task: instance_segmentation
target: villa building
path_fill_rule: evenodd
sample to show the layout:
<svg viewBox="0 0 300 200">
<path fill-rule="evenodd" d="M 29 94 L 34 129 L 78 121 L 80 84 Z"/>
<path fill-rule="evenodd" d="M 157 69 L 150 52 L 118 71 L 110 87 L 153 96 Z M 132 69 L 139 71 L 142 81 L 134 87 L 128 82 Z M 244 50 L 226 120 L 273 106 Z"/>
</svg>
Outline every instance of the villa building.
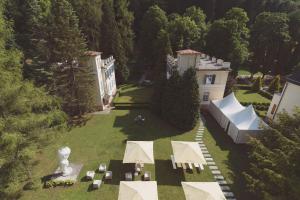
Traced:
<svg viewBox="0 0 300 200">
<path fill-rule="evenodd" d="M 295 108 L 296 107 L 300 107 L 300 70 L 298 70 L 298 71 L 291 75 L 287 76 L 286 81 L 287 81 L 283 89 L 282 93 L 275 93 L 267 113 L 268 120 L 272 120 L 276 119 L 278 113 L 285 111 L 290 114 L 292 114 Z"/>
<path fill-rule="evenodd" d="M 117 91 L 115 75 L 115 68 L 114 66 L 115 60 L 112 56 L 106 59 L 102 59 L 101 57 L 101 53 L 99 52 L 92 51 L 88 51 L 84 54 L 87 58 L 85 61 L 87 65 L 89 65 L 94 71 L 95 78 L 97 90 L 96 100 L 98 109 L 100 110 L 104 110 L 109 107 L 109 105 Z"/>
<path fill-rule="evenodd" d="M 218 100 L 223 98 L 229 72 L 231 71 L 230 62 L 225 62 L 222 60 L 214 57 L 210 58 L 211 57 L 200 52 L 189 49 L 177 51 L 177 59 L 169 55 L 167 57 L 167 79 L 169 79 L 172 73 L 172 71 L 177 70 L 181 76 L 188 68 L 192 67 L 196 69 L 199 88 L 200 99 L 201 107 L 208 106 L 211 100 Z"/>
</svg>

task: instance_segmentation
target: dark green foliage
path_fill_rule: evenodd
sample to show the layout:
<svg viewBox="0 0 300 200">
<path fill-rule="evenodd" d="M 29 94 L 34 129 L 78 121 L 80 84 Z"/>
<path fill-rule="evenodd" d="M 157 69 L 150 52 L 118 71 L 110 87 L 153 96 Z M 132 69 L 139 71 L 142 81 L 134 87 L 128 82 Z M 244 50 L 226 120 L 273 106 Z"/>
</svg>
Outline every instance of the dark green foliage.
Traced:
<svg viewBox="0 0 300 200">
<path fill-rule="evenodd" d="M 128 62 L 123 44 L 122 43 L 122 39 L 115 16 L 114 8 L 113 7 L 112 3 L 108 1 L 104 1 L 103 3 L 102 10 L 103 12 L 101 28 L 101 49 L 106 56 L 112 55 L 115 57 L 116 61 L 116 78 L 118 83 L 122 83 L 126 81 L 128 78 L 129 74 L 129 70 L 127 66 L 127 62 Z"/>
<path fill-rule="evenodd" d="M 273 80 L 271 82 L 269 86 L 268 90 L 270 93 L 279 92 L 280 90 L 281 85 L 280 84 L 280 76 L 278 75 L 276 76 L 275 76 Z"/>
<path fill-rule="evenodd" d="M 140 38 L 138 42 L 138 63 L 139 69 L 136 70 L 142 71 L 146 69 L 153 69 L 156 63 L 156 41 L 158 37 L 159 32 L 162 30 L 166 30 L 167 26 L 168 20 L 164 11 L 162 10 L 157 6 L 151 6 L 145 14 L 143 18 Z"/>
<path fill-rule="evenodd" d="M 256 92 L 260 91 L 263 85 L 261 84 L 263 84 L 262 81 L 262 77 L 258 76 L 260 77 L 257 77 L 257 78 L 252 85 L 252 91 Z"/>
<path fill-rule="evenodd" d="M 162 117 L 166 120 L 171 124 L 179 129 L 184 130 L 190 130 L 194 128 L 199 119 L 200 105 L 199 88 L 196 76 L 196 72 L 194 68 L 190 68 L 184 72 L 183 76 L 179 76 L 178 72 L 175 70 L 169 80 L 167 80 L 165 88 L 162 95 Z"/>
<path fill-rule="evenodd" d="M 291 37 L 289 33 L 288 21 L 289 20 L 286 14 L 282 13 L 274 13 L 264 12 L 257 16 L 252 28 L 251 33 L 251 49 L 253 53 L 253 66 L 259 66 L 258 70 L 265 74 L 270 71 L 274 74 L 283 74 L 289 72 L 288 60 L 291 52 L 290 45 Z"/>
<path fill-rule="evenodd" d="M 22 75 L 21 60 L 23 55 L 16 49 L 9 45 L 13 35 L 9 25 L 4 19 L 2 10 L 3 2 L 0 2 L 0 79 L 1 83 L 0 88 L 0 144 L 1 149 L 0 160 L 1 164 L 0 169 L 0 199 L 14 199 L 18 198 L 26 181 L 32 182 L 31 171 L 33 164 L 32 159 L 40 148 L 46 145 L 49 140 L 54 136 L 56 132 L 65 127 L 66 115 L 60 111 L 60 105 L 58 99 L 51 97 L 42 89 L 36 88 L 29 82 L 23 80 Z"/>
<path fill-rule="evenodd" d="M 299 198 L 299 194 L 298 190 L 299 184 L 300 148 L 299 150 L 300 142 L 300 131 L 299 133 L 300 112 L 298 108 L 292 116 L 285 113 L 280 114 L 278 121 L 272 123 L 270 128 L 267 128 L 265 132 L 257 139 L 253 139 L 251 143 L 252 149 L 249 156 L 251 161 L 250 170 L 244 173 L 244 175 L 247 185 L 247 191 L 252 198 L 265 200 L 270 199 L 277 199 L 281 200 L 288 199 L 295 200 Z"/>
<path fill-rule="evenodd" d="M 97 51 L 100 47 L 101 41 L 100 42 L 101 36 L 101 31 L 100 27 L 102 20 L 102 15 L 103 15 L 101 7 L 102 7 L 102 0 L 69 0 L 73 7 L 79 20 L 79 26 L 86 38 L 87 44 L 89 49 Z"/>
<path fill-rule="evenodd" d="M 153 94 L 151 100 L 152 98 L 151 105 L 151 110 L 156 114 L 161 117 L 164 104 L 163 106 L 163 98 L 165 90 L 167 80 L 165 75 L 161 75 L 160 77 L 156 77 L 154 85 L 154 89 Z"/>
<path fill-rule="evenodd" d="M 182 124 L 180 128 L 184 130 L 190 130 L 194 128 L 199 119 L 200 107 L 200 103 L 199 88 L 197 79 L 196 74 L 196 70 L 193 68 L 189 68 L 183 75 L 181 96 L 182 106 L 182 112 L 177 114 L 181 116 L 182 116 L 182 120 L 180 124 Z"/>
<path fill-rule="evenodd" d="M 248 49 L 248 41 L 249 34 L 248 36 L 249 29 L 247 28 L 247 24 L 248 20 L 249 20 L 245 11 L 239 8 L 233 8 L 227 12 L 224 19 L 217 20 L 213 22 L 209 28 L 206 39 L 206 49 L 207 53 L 211 55 L 232 62 L 232 67 L 236 72 L 238 68 L 242 65 L 248 57 L 249 54 Z"/>
</svg>

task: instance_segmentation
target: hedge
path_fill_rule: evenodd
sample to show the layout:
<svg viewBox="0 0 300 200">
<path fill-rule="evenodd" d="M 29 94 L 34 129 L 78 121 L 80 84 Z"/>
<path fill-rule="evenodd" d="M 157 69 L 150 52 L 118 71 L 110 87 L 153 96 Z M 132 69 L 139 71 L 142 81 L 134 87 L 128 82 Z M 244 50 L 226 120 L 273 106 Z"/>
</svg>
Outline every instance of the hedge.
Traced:
<svg viewBox="0 0 300 200">
<path fill-rule="evenodd" d="M 265 103 L 251 102 L 242 102 L 240 103 L 244 106 L 247 106 L 251 104 L 252 104 L 255 109 L 262 111 L 267 111 L 269 107 L 269 103 Z"/>
<path fill-rule="evenodd" d="M 261 89 L 258 93 L 262 96 L 270 100 L 272 100 L 273 96 L 272 94 L 266 91 L 262 90 Z"/>
<path fill-rule="evenodd" d="M 235 87 L 242 90 L 251 90 L 252 85 L 251 87 L 251 85 L 243 84 L 235 84 L 234 87 Z"/>
</svg>

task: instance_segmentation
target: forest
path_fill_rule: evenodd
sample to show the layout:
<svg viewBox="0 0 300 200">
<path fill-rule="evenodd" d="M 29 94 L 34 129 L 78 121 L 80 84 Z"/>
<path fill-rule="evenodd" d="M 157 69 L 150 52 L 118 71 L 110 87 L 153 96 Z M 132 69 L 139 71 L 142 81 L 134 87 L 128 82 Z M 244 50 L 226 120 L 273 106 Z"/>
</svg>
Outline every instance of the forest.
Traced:
<svg viewBox="0 0 300 200">
<path fill-rule="evenodd" d="M 172 95 L 164 99 L 161 95 L 162 77 L 166 71 L 166 54 L 175 54 L 177 50 L 191 48 L 231 62 L 234 76 L 242 68 L 246 68 L 252 73 L 259 73 L 283 76 L 300 67 L 300 0 L 294 0 L 1 0 L 0 5 L 0 121 L 0 199 L 14 199 L 20 196 L 24 185 L 30 187 L 35 184 L 31 177 L 31 169 L 34 164 L 33 159 L 37 151 L 63 130 L 70 128 L 70 119 L 95 110 L 95 103 L 92 97 L 94 88 L 91 83 L 90 69 L 73 62 L 83 56 L 85 51 L 89 50 L 103 52 L 104 57 L 112 55 L 116 58 L 116 77 L 118 85 L 136 79 L 146 72 L 155 83 L 154 87 L 158 88 L 154 98 L 159 102 L 167 101 Z M 169 114 L 161 108 L 158 112 L 167 118 Z M 269 195 L 259 194 L 261 199 L 273 199 Z M 194 73 L 192 71 L 186 74 L 186 80 L 190 80 Z M 250 194 L 255 194 L 255 186 L 249 188 Z M 186 85 L 194 84 L 185 80 Z M 252 179 L 248 173 L 247 180 Z M 193 122 L 188 127 L 193 126 Z"/>
</svg>

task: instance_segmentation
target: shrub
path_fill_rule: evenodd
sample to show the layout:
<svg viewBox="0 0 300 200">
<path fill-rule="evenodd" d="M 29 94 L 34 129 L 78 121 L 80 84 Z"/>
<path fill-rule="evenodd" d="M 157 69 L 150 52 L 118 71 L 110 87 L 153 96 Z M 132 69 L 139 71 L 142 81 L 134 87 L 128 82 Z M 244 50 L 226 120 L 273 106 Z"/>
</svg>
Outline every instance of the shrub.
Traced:
<svg viewBox="0 0 300 200">
<path fill-rule="evenodd" d="M 257 92 L 259 92 L 261 89 L 263 85 L 262 80 L 263 79 L 259 76 L 255 81 L 252 86 L 252 88 L 251 86 L 252 91 Z"/>
<path fill-rule="evenodd" d="M 271 93 L 279 92 L 280 90 L 281 85 L 280 84 L 280 77 L 278 74 L 271 82 L 269 86 L 268 91 Z"/>
<path fill-rule="evenodd" d="M 272 100 L 273 96 L 273 95 L 266 91 L 262 90 L 261 89 L 258 93 L 262 96 L 270 100 Z"/>
</svg>

